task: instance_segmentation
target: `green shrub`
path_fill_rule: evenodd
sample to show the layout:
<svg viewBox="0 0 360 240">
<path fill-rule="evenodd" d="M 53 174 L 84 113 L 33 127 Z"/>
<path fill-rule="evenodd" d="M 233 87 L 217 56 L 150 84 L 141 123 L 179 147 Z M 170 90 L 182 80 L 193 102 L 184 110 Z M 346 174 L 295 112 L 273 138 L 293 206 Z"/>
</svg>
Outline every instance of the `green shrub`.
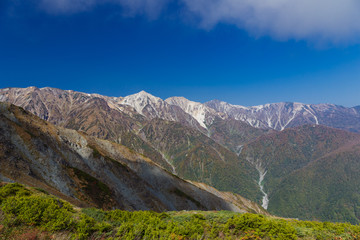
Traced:
<svg viewBox="0 0 360 240">
<path fill-rule="evenodd" d="M 85 208 L 81 210 L 82 212 L 83 213 L 90 217 L 95 219 L 96 221 L 101 222 L 106 220 L 106 212 L 100 209 L 92 208 Z"/>
<path fill-rule="evenodd" d="M 284 220 L 269 219 L 269 218 L 264 216 L 255 214 L 246 213 L 244 214 L 238 215 L 233 218 L 228 220 L 228 221 L 225 225 L 225 231 L 233 235 L 233 234 L 238 235 L 242 233 L 251 232 L 254 236 L 264 237 L 266 236 L 278 239 L 297 239 L 295 228 L 291 224 Z"/>
<path fill-rule="evenodd" d="M 0 239 L 7 239 L 12 233 L 12 229 L 39 227 L 44 230 L 51 231 L 67 230 L 76 239 L 103 239 L 107 237 L 114 237 L 118 239 L 298 239 L 360 239 L 360 226 L 347 223 L 316 222 L 278 219 L 271 217 L 248 213 L 242 214 L 226 211 L 212 211 L 208 212 L 200 211 L 188 211 L 157 213 L 152 211 L 136 211 L 132 212 L 120 210 L 105 211 L 93 208 L 82 209 L 80 213 L 75 211 L 69 203 L 33 190 L 31 191 L 19 184 L 8 184 L 0 187 L 0 227 L 5 226 L 7 234 L 4 238 L 0 229 Z"/>
<path fill-rule="evenodd" d="M 76 232 L 77 230 L 77 238 L 81 240 L 83 239 L 87 239 L 91 233 L 95 231 L 96 230 L 95 228 L 96 220 L 84 214 L 82 214 L 80 215 L 80 219 L 77 223 Z"/>
<path fill-rule="evenodd" d="M 17 219 L 26 224 L 31 225 L 40 226 L 46 229 L 51 231 L 67 229 L 73 224 L 72 215 L 73 210 L 71 205 L 68 203 L 51 197 L 43 196 L 33 196 L 14 196 L 6 198 L 3 202 L 1 208 L 4 213 L 7 214 L 7 218 L 12 218 Z"/>
<path fill-rule="evenodd" d="M 27 196 L 31 195 L 31 192 L 22 185 L 17 183 L 10 183 L 12 184 L 7 184 L 0 187 L 0 203 L 1 205 L 1 201 L 10 196 Z"/>
<path fill-rule="evenodd" d="M 45 190 L 41 188 L 35 187 L 32 188 L 37 191 L 38 191 L 47 195 L 49 195 L 49 193 Z"/>
<path fill-rule="evenodd" d="M 96 232 L 97 231 L 101 233 L 107 232 L 111 230 L 112 229 L 112 225 L 110 223 L 104 222 L 99 222 L 101 223 L 97 223 L 94 228 Z"/>
</svg>

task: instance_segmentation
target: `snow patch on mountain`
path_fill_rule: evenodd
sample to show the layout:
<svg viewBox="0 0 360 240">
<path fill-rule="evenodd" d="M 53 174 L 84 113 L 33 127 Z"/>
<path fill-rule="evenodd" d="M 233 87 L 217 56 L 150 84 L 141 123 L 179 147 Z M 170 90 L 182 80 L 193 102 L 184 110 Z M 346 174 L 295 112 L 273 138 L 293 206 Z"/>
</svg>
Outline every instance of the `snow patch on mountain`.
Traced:
<svg viewBox="0 0 360 240">
<path fill-rule="evenodd" d="M 311 109 L 311 106 L 310 105 L 306 105 L 306 107 L 304 107 L 305 111 L 306 111 L 313 116 L 317 125 L 319 125 L 319 122 L 317 116 L 308 109 Z"/>
<path fill-rule="evenodd" d="M 267 104 L 249 107 L 245 107 L 240 105 L 234 105 L 216 100 L 205 103 L 205 105 L 217 111 L 226 113 L 229 117 L 246 122 L 252 126 L 258 128 L 281 130 L 280 131 L 290 127 L 306 124 L 319 124 L 319 118 L 326 114 L 327 115 L 333 111 L 336 112 L 340 110 L 347 114 L 358 115 L 353 113 L 357 112 L 343 107 L 330 104 L 324 104 L 312 105 L 295 102 L 284 102 Z"/>
<path fill-rule="evenodd" d="M 262 193 L 263 194 L 262 205 L 263 208 L 266 209 L 268 208 L 269 201 L 268 194 L 265 192 L 263 183 L 265 176 L 267 172 L 262 168 L 261 164 L 258 164 L 254 167 L 256 167 L 256 169 L 259 173 L 259 179 L 258 183 L 260 190 Z"/>
<path fill-rule="evenodd" d="M 200 103 L 196 102 L 190 101 L 183 97 L 172 97 L 165 100 L 169 104 L 178 106 L 187 113 L 194 117 L 202 127 L 207 128 L 206 124 L 205 123 L 206 113 L 209 111 L 208 108 Z"/>
<path fill-rule="evenodd" d="M 205 128 L 207 128 L 207 125 L 211 125 L 214 120 L 216 116 L 223 118 L 225 117 L 224 114 L 219 113 L 203 104 L 198 102 L 191 101 L 183 97 L 172 97 L 165 100 L 168 104 L 175 105 L 179 107 L 184 111 L 192 116 L 193 118 L 197 120 L 200 125 Z"/>
<path fill-rule="evenodd" d="M 182 97 L 176 97 L 170 98 L 165 101 L 144 91 L 125 97 L 110 97 L 104 96 L 94 93 L 90 94 L 48 87 L 41 88 L 31 87 L 26 88 L 8 88 L 0 89 L 0 101 L 10 102 L 16 105 L 21 106 L 44 119 L 52 121 L 57 124 L 61 123 L 71 111 L 91 100 L 98 98 L 105 100 L 109 107 L 118 111 L 134 116 L 139 113 L 148 119 L 159 118 L 169 121 L 176 121 L 199 130 L 206 134 L 206 128 L 211 125 L 216 118 L 225 119 L 231 118 L 242 121 L 256 128 L 282 130 L 292 127 L 308 124 L 322 124 L 328 126 L 355 132 L 360 132 L 360 106 L 349 108 L 331 104 L 308 104 L 288 102 L 273 103 L 249 107 L 238 105 L 234 105 L 218 100 L 213 100 L 204 104 L 188 100 Z"/>
<path fill-rule="evenodd" d="M 243 145 L 239 145 L 236 147 L 236 151 L 235 151 L 238 156 L 240 156 L 241 153 L 243 149 Z"/>
<path fill-rule="evenodd" d="M 292 119 L 293 121 L 297 113 L 297 111 L 295 111 L 293 115 L 287 122 L 283 127 L 282 125 L 281 131 L 285 129 L 290 123 L 291 123 Z"/>
<path fill-rule="evenodd" d="M 140 91 L 140 92 L 135 94 L 124 97 L 120 102 L 122 104 L 128 105 L 133 107 L 138 113 L 144 115 L 143 112 L 144 108 L 148 105 L 152 105 L 159 106 L 163 101 L 163 100 L 148 93 L 144 91 Z"/>
</svg>

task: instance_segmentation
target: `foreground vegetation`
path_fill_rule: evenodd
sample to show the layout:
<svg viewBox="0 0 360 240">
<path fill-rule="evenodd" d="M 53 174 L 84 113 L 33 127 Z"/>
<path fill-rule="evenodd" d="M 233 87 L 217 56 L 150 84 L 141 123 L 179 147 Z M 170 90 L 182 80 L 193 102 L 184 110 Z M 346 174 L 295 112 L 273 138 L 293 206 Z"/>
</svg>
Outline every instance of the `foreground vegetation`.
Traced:
<svg viewBox="0 0 360 240">
<path fill-rule="evenodd" d="M 40 189 L 29 188 L 16 184 L 0 184 L 0 239 L 115 239 L 360 239 L 360 226 L 346 223 L 313 222 L 281 219 L 248 213 L 241 214 L 225 211 L 213 212 L 189 211 L 159 213 L 148 211 L 142 211 L 130 212 L 119 210 L 105 211 L 93 208 L 83 209 L 77 209 L 68 203 L 52 196 Z"/>
</svg>

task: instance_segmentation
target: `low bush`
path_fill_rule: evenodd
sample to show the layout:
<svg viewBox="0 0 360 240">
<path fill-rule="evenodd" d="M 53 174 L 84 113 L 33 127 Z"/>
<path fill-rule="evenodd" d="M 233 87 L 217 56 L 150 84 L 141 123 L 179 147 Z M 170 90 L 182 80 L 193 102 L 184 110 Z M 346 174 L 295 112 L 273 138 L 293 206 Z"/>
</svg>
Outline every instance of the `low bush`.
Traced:
<svg viewBox="0 0 360 240">
<path fill-rule="evenodd" d="M 251 233 L 252 236 L 262 238 L 267 237 L 279 239 L 297 239 L 296 231 L 294 227 L 288 222 L 284 220 L 275 219 L 271 219 L 265 216 L 254 214 L 247 213 L 238 215 L 231 219 L 225 224 L 224 232 L 231 235 L 240 235 L 243 233 Z"/>
<path fill-rule="evenodd" d="M 3 201 L 1 209 L 7 216 L 5 217 L 9 218 L 16 219 L 26 224 L 31 225 L 40 226 L 47 230 L 53 231 L 60 230 L 68 229 L 72 225 L 73 221 L 72 215 L 73 211 L 72 206 L 68 203 L 51 197 L 43 196 L 12 196 Z"/>
<path fill-rule="evenodd" d="M 23 236 L 41 235 L 41 231 L 48 231 L 52 233 L 65 230 L 66 234 L 75 239 L 184 239 L 360 239 L 360 226 L 343 223 L 316 222 L 278 219 L 271 217 L 248 213 L 242 214 L 225 211 L 211 211 L 207 212 L 199 211 L 187 211 L 158 213 L 151 211 L 136 211 L 132 212 L 120 210 L 105 211 L 93 208 L 81 209 L 81 211 L 74 210 L 70 204 L 35 189 L 30 190 L 19 184 L 0 185 L 0 239 L 8 239 L 14 235 Z M 23 231 L 15 230 L 11 229 L 23 229 Z"/>
</svg>

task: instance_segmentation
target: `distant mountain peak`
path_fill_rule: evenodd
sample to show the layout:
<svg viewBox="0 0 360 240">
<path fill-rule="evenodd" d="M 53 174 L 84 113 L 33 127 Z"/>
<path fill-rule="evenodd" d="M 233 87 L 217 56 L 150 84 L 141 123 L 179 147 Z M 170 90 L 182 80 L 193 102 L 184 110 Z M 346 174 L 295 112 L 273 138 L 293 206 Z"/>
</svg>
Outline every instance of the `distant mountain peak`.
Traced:
<svg viewBox="0 0 360 240">
<path fill-rule="evenodd" d="M 143 94 L 152 95 L 144 90 L 142 90 L 136 94 Z"/>
<path fill-rule="evenodd" d="M 130 95 L 131 96 L 145 97 L 150 98 L 160 99 L 161 100 L 160 98 L 153 95 L 143 90 L 140 91 L 140 92 Z"/>
<path fill-rule="evenodd" d="M 143 111 L 146 106 L 151 105 L 157 105 L 164 101 L 158 97 L 156 97 L 151 94 L 146 92 L 146 91 L 143 90 L 139 92 L 125 97 L 122 99 L 121 104 L 132 106 L 138 113 L 143 114 Z"/>
</svg>

